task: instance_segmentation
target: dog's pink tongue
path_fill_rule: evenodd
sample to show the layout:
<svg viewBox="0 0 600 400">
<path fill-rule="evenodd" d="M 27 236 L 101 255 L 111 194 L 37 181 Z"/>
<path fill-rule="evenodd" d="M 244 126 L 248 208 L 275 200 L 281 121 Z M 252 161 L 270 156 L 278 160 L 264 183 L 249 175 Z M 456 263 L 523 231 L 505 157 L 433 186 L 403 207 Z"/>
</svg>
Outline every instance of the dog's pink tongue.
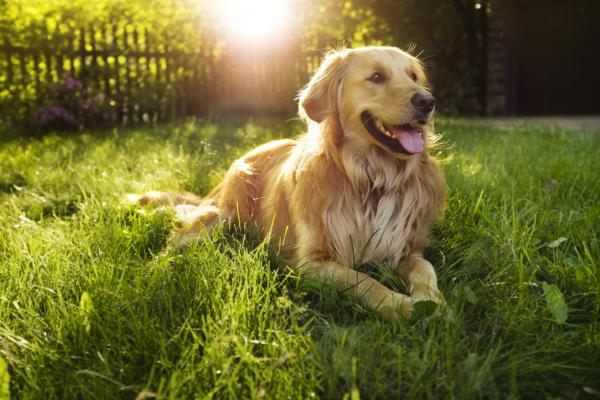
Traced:
<svg viewBox="0 0 600 400">
<path fill-rule="evenodd" d="M 423 152 L 424 148 L 424 141 L 423 137 L 421 133 L 413 129 L 408 126 L 395 126 L 390 129 L 393 135 L 401 144 L 406 151 L 413 154 Z"/>
</svg>

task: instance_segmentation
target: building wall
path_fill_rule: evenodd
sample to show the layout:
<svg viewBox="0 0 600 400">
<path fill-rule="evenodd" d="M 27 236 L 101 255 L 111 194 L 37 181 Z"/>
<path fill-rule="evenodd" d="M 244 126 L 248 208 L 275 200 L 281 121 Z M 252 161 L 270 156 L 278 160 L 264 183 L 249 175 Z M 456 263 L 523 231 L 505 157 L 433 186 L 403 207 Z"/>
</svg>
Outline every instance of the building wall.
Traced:
<svg viewBox="0 0 600 400">
<path fill-rule="evenodd" d="M 513 105 L 514 103 L 514 85 L 512 81 L 514 78 L 511 74 L 512 55 L 510 50 L 514 47 L 512 45 L 511 12 L 512 4 L 507 0 L 492 0 L 490 3 L 490 12 L 488 18 L 488 43 L 487 56 L 488 58 L 487 69 L 486 113 L 489 115 L 505 115 L 514 113 Z"/>
<path fill-rule="evenodd" d="M 488 36 L 487 113 L 491 115 L 543 115 L 600 114 L 600 41 L 600 0 L 492 0 Z"/>
</svg>

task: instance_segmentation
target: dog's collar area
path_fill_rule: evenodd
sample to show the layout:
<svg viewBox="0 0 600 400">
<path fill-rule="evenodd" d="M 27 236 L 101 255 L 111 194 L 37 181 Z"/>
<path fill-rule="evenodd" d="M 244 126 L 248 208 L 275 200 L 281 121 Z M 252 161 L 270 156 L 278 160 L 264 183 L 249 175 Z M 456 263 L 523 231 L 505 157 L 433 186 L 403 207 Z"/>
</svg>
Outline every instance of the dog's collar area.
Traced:
<svg viewBox="0 0 600 400">
<path fill-rule="evenodd" d="M 394 125 L 388 125 L 367 111 L 361 112 L 361 119 L 365 128 L 376 140 L 395 153 L 402 153 L 410 155 L 424 152 L 424 139 L 422 131 L 411 124 Z"/>
</svg>

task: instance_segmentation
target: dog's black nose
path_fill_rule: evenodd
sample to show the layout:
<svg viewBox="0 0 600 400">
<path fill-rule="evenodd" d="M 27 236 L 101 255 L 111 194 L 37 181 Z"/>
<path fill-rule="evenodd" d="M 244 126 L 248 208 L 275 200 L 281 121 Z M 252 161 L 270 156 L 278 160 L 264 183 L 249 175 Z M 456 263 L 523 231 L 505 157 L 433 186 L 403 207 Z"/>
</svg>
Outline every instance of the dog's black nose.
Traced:
<svg viewBox="0 0 600 400">
<path fill-rule="evenodd" d="M 430 93 L 426 92 L 420 92 L 415 94 L 411 97 L 411 101 L 412 105 L 416 108 L 416 110 L 424 114 L 430 113 L 433 109 L 435 105 L 435 98 Z"/>
</svg>

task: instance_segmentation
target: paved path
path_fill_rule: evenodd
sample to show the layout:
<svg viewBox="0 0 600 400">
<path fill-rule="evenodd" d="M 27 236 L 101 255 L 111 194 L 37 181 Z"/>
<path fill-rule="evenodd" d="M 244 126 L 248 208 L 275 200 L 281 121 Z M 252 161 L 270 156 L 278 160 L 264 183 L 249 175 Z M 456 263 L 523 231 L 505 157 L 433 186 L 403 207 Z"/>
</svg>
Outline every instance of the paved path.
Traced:
<svg viewBox="0 0 600 400">
<path fill-rule="evenodd" d="M 557 127 L 569 130 L 590 133 L 596 133 L 600 134 L 600 115 L 592 116 L 559 116 L 537 117 L 497 117 L 464 119 L 475 122 L 488 123 L 494 126 L 500 127 L 504 127 L 534 125 L 546 125 L 550 127 Z"/>
</svg>

